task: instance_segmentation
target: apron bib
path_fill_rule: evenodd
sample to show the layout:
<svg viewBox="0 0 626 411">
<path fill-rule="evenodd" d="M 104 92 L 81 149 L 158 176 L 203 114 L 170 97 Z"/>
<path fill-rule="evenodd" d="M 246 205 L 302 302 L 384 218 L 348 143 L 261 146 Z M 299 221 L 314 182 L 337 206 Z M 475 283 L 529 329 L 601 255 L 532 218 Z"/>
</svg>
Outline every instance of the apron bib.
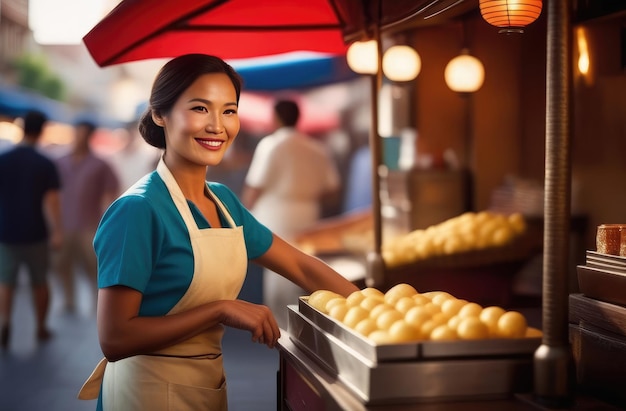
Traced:
<svg viewBox="0 0 626 411">
<path fill-rule="evenodd" d="M 140 355 L 109 363 L 103 358 L 81 390 L 79 398 L 96 398 L 102 381 L 102 403 L 104 411 L 125 410 L 165 411 L 182 410 L 227 411 L 227 393 L 221 353 L 221 340 L 224 332 L 223 326 L 219 325 L 183 342 L 148 355 Z M 179 313 L 208 302 L 236 298 L 244 282 L 247 266 L 247 257 L 242 227 L 236 227 L 227 209 L 213 193 L 209 193 L 229 223 L 230 228 L 216 228 L 198 229 L 186 199 L 162 159 L 157 166 L 157 171 L 165 183 L 176 206 L 188 229 L 194 258 L 194 274 L 187 292 L 168 314 Z"/>
</svg>

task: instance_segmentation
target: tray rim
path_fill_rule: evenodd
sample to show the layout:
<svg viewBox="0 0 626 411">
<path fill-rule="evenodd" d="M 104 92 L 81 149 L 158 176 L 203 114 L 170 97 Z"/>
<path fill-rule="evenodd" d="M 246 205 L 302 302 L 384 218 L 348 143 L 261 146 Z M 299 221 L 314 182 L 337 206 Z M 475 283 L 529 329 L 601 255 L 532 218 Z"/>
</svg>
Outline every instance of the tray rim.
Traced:
<svg viewBox="0 0 626 411">
<path fill-rule="evenodd" d="M 617 266 L 609 263 L 604 260 L 588 259 L 586 263 L 586 267 L 595 269 L 600 270 L 605 270 L 609 272 L 613 272 L 621 274 L 626 274 L 626 266 Z"/>
<path fill-rule="evenodd" d="M 584 264 L 586 265 L 577 265 L 577 269 L 585 270 L 596 273 L 600 274 L 604 274 L 621 277 L 626 277 L 626 273 L 613 269 L 601 268 Z"/>
<path fill-rule="evenodd" d="M 592 259 L 593 260 L 605 262 L 613 265 L 626 267 L 626 256 L 622 256 L 610 254 L 600 253 L 596 251 L 588 250 L 586 252 L 586 260 Z"/>
<path fill-rule="evenodd" d="M 477 340 L 434 341 L 424 340 L 406 343 L 375 344 L 367 338 L 359 334 L 332 318 L 308 304 L 308 296 L 303 296 L 299 298 L 299 304 L 290 306 L 300 315 L 306 318 L 328 334 L 343 341 L 361 355 L 374 363 L 403 360 L 422 361 L 441 359 L 486 358 L 532 354 L 540 345 L 543 337 L 527 337 L 511 339 L 505 338 L 494 338 Z M 340 335 L 333 334 L 335 330 L 340 330 Z M 312 318 L 306 314 L 312 313 Z"/>
</svg>

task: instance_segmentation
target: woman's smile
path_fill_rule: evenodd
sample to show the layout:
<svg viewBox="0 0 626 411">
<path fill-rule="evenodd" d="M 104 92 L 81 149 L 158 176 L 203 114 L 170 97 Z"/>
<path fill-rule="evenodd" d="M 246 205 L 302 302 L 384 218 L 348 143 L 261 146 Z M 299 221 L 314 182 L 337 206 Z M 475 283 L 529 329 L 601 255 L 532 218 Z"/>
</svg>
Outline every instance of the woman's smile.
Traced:
<svg viewBox="0 0 626 411">
<path fill-rule="evenodd" d="M 204 148 L 214 151 L 220 150 L 224 142 L 223 140 L 213 139 L 209 139 L 195 138 L 196 141 Z"/>
</svg>

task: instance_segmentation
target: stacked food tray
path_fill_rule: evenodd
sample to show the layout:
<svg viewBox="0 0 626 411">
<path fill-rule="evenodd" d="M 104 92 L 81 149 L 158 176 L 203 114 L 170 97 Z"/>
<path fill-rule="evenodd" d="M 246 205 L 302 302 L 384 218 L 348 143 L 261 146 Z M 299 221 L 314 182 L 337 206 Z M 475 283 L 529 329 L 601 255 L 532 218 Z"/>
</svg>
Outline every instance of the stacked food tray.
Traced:
<svg viewBox="0 0 626 411">
<path fill-rule="evenodd" d="M 577 266 L 580 293 L 569 295 L 569 307 L 570 339 L 577 370 L 577 382 L 580 387 L 597 397 L 622 408 L 626 408 L 626 394 L 623 388 L 623 383 L 626 378 L 626 256 L 613 255 L 595 251 L 586 251 L 586 264 Z"/>
<path fill-rule="evenodd" d="M 335 377 L 365 403 L 370 404 L 419 402 L 423 401 L 498 398 L 506 397 L 514 393 L 526 392 L 532 389 L 533 370 L 532 366 L 534 352 L 541 343 L 541 338 L 501 339 L 454 341 L 431 341 L 378 345 L 309 305 L 306 297 L 301 297 L 298 305 L 288 306 L 289 316 L 288 333 L 293 342 Z"/>
<path fill-rule="evenodd" d="M 586 296 L 610 303 L 626 305 L 626 257 L 615 255 L 605 254 L 594 251 L 586 251 L 586 264 L 577 266 L 577 271 L 580 291 Z"/>
</svg>

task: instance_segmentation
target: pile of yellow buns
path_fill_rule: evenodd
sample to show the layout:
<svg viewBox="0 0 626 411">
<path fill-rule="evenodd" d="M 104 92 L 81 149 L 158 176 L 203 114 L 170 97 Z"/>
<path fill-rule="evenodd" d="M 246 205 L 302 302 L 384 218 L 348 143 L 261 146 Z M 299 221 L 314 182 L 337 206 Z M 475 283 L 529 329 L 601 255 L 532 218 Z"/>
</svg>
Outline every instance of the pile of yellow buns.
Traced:
<svg viewBox="0 0 626 411">
<path fill-rule="evenodd" d="M 526 223 L 522 214 L 518 213 L 507 215 L 485 211 L 479 212 L 467 212 L 436 225 L 431 226 L 425 229 L 418 229 L 406 234 L 391 238 L 384 241 L 381 247 L 381 253 L 386 265 L 392 267 L 410 263 L 438 256 L 448 255 L 503 246 L 510 243 L 526 231 Z"/>
<path fill-rule="evenodd" d="M 309 305 L 377 344 L 403 343 L 415 341 L 441 341 L 537 337 L 541 336 L 541 331 L 528 326 L 526 317 L 518 311 L 509 311 L 497 306 L 483 307 L 477 303 L 457 298 L 444 291 L 434 291 L 419 293 L 411 284 L 401 283 L 394 286 L 384 293 L 378 289 L 369 287 L 352 293 L 347 298 L 328 290 L 318 290 L 309 295 L 307 301 Z"/>
</svg>

